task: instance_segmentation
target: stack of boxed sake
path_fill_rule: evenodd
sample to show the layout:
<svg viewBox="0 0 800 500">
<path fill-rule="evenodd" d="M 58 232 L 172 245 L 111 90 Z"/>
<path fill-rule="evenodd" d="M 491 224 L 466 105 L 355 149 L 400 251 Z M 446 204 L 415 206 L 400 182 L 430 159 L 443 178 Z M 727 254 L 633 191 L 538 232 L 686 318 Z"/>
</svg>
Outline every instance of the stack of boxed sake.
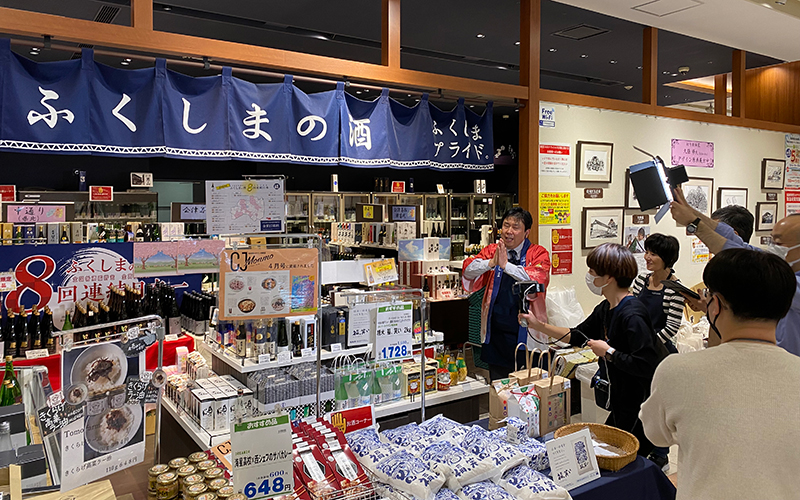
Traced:
<svg viewBox="0 0 800 500">
<path fill-rule="evenodd" d="M 449 238 L 428 238 L 400 240 L 398 245 L 399 255 L 399 266 L 398 271 L 401 284 L 415 288 L 425 289 L 426 282 L 431 298 L 439 300 L 453 298 L 453 291 L 457 286 L 459 279 L 458 273 L 451 271 L 449 267 L 450 261 L 451 242 Z"/>
</svg>

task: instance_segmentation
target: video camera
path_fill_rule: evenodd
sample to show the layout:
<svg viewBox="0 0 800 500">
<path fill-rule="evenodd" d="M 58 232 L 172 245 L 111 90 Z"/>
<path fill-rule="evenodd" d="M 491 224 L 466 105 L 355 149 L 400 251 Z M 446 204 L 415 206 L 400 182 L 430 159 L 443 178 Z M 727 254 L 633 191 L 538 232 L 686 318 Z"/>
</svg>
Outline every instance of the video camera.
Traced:
<svg viewBox="0 0 800 500">
<path fill-rule="evenodd" d="M 530 281 L 517 281 L 512 286 L 512 294 L 518 299 L 519 313 L 526 313 L 529 311 L 528 306 L 530 300 L 536 299 L 537 295 L 545 292 L 545 285 L 533 280 L 532 280 Z M 527 327 L 527 322 L 523 319 L 520 326 Z"/>
</svg>

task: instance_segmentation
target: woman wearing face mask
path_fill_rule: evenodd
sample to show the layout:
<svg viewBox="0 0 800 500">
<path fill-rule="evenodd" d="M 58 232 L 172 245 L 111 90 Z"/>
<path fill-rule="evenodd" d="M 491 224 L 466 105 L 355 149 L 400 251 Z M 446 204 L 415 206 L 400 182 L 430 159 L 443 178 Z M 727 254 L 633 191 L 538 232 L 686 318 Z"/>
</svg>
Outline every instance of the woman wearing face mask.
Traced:
<svg viewBox="0 0 800 500">
<path fill-rule="evenodd" d="M 638 417 L 639 408 L 649 395 L 650 385 L 656 366 L 663 357 L 656 346 L 657 341 L 646 307 L 630 293 L 629 288 L 637 273 L 636 261 L 630 251 L 618 244 L 606 243 L 594 249 L 587 257 L 589 271 L 586 276 L 587 287 L 595 294 L 604 298 L 584 322 L 571 329 L 542 323 L 532 314 L 520 314 L 519 319 L 528 321 L 528 326 L 555 339 L 578 346 L 586 344 L 601 358 L 600 363 L 605 365 L 610 386 L 610 396 L 611 412 L 605 424 L 632 432 L 640 441 L 639 455 L 647 456 L 652 450 L 653 446 L 644 434 L 641 422 Z"/>
</svg>

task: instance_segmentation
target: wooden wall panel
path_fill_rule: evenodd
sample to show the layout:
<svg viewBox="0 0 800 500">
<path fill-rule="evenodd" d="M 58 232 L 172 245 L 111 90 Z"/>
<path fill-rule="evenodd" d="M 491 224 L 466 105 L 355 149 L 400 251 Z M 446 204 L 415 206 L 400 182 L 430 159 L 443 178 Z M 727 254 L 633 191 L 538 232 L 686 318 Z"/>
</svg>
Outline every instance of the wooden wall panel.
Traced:
<svg viewBox="0 0 800 500">
<path fill-rule="evenodd" d="M 521 0 L 520 8 L 520 85 L 529 88 L 530 98 L 522 101 L 523 107 L 519 113 L 519 150 L 520 150 L 518 171 L 519 185 L 519 205 L 533 214 L 533 225 L 529 237 L 532 242 L 538 243 L 538 196 L 539 190 L 538 159 L 539 127 L 538 122 L 539 108 L 540 64 L 540 36 L 541 0 Z"/>
<path fill-rule="evenodd" d="M 746 92 L 745 86 L 746 76 L 746 52 L 742 50 L 734 50 L 732 57 L 732 99 L 731 114 L 733 117 L 746 118 L 745 100 Z"/>
<path fill-rule="evenodd" d="M 755 119 L 796 125 L 800 125 L 800 62 L 793 62 L 769 67 L 747 70 L 746 77 L 745 108 L 747 117 Z"/>
<path fill-rule="evenodd" d="M 643 46 L 642 69 L 643 82 L 642 89 L 643 94 L 642 103 L 657 106 L 658 77 L 658 29 L 653 27 L 645 27 L 643 31 Z"/>
</svg>

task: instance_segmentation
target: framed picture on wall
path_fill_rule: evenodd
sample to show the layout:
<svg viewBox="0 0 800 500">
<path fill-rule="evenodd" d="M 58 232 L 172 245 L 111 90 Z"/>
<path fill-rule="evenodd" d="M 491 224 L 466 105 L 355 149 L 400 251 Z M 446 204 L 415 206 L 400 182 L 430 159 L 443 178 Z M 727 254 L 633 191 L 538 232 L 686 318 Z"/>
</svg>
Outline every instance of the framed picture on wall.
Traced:
<svg viewBox="0 0 800 500">
<path fill-rule="evenodd" d="M 770 231 L 773 229 L 778 217 L 778 203 L 774 202 L 758 202 L 756 206 L 756 215 L 755 219 L 756 225 L 756 231 Z"/>
<path fill-rule="evenodd" d="M 717 195 L 717 209 L 728 206 L 737 205 L 747 208 L 748 192 L 747 188 L 737 188 L 719 187 Z"/>
<path fill-rule="evenodd" d="M 582 249 L 589 249 L 594 248 L 604 243 L 612 243 L 623 244 L 624 207 L 598 207 L 596 208 L 584 208 L 582 212 Z"/>
<path fill-rule="evenodd" d="M 613 143 L 607 143 L 578 141 L 577 145 L 576 166 L 576 180 L 579 182 L 592 182 L 611 183 L 612 167 Z"/>
<path fill-rule="evenodd" d="M 703 214 L 709 217 L 713 210 L 713 206 L 712 202 L 713 194 L 713 179 L 709 178 L 699 178 L 689 177 L 689 181 L 682 184 L 682 190 L 688 204 Z"/>
<path fill-rule="evenodd" d="M 630 175 L 630 171 L 626 169 L 626 178 L 625 201 L 625 209 L 633 209 L 640 210 L 640 206 L 631 182 Z"/>
<path fill-rule="evenodd" d="M 762 166 L 761 189 L 784 189 L 785 179 L 785 160 L 775 159 L 768 159 L 766 158 L 762 160 Z"/>
</svg>

